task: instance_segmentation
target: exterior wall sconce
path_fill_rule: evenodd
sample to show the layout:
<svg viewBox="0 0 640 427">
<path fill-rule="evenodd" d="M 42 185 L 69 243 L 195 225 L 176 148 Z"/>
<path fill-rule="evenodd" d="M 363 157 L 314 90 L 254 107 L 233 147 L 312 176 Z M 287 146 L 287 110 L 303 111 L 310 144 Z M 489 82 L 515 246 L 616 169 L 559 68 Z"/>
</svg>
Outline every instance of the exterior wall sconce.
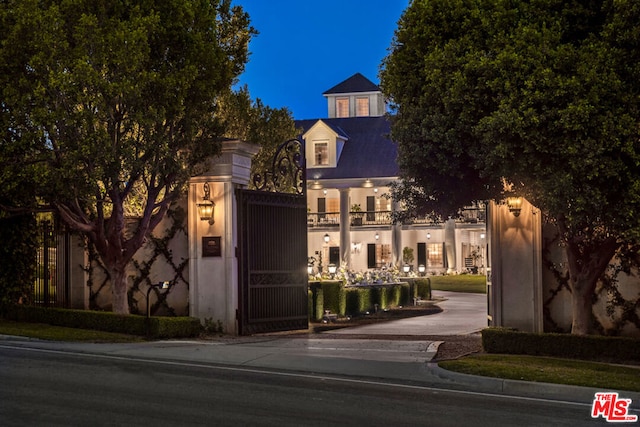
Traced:
<svg viewBox="0 0 640 427">
<path fill-rule="evenodd" d="M 520 215 L 522 208 L 522 197 L 508 197 L 507 200 L 507 205 L 510 212 L 516 217 Z"/>
<path fill-rule="evenodd" d="M 480 235 L 480 239 L 484 239 L 485 237 L 485 233 L 481 233 Z"/>
<path fill-rule="evenodd" d="M 208 221 L 210 225 L 214 224 L 214 216 L 215 204 L 210 198 L 210 188 L 208 182 L 205 182 L 203 187 L 204 189 L 204 195 L 202 203 L 197 203 L 197 207 L 200 218 L 203 221 Z"/>
<path fill-rule="evenodd" d="M 323 238 L 325 243 L 329 243 L 330 239 L 330 235 L 329 237 L 328 233 L 326 233 Z"/>
<path fill-rule="evenodd" d="M 379 236 L 380 237 L 378 233 L 376 231 L 374 238 L 375 236 L 375 240 L 379 240 Z"/>
<path fill-rule="evenodd" d="M 426 238 L 427 236 L 427 239 L 431 239 L 431 235 L 428 231 Z"/>
</svg>

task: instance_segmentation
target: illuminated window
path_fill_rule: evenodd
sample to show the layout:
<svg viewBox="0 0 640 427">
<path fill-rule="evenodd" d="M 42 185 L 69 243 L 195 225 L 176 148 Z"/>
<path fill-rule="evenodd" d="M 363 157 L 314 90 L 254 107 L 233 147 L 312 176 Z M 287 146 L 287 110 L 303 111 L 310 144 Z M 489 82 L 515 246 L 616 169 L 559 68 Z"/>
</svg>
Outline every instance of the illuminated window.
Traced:
<svg viewBox="0 0 640 427">
<path fill-rule="evenodd" d="M 376 268 L 378 269 L 389 265 L 391 261 L 391 246 L 388 244 L 368 244 L 368 269 Z"/>
<path fill-rule="evenodd" d="M 429 265 L 431 267 L 443 267 L 443 243 L 428 243 L 427 246 L 427 250 Z"/>
<path fill-rule="evenodd" d="M 349 117 L 349 99 L 347 98 L 336 98 L 336 117 L 340 118 Z"/>
<path fill-rule="evenodd" d="M 314 157 L 316 166 L 325 166 L 329 164 L 328 149 L 328 142 L 315 142 L 314 145 Z"/>
<path fill-rule="evenodd" d="M 368 117 L 369 115 L 369 98 L 357 98 L 356 101 L 356 116 L 361 117 Z"/>
</svg>

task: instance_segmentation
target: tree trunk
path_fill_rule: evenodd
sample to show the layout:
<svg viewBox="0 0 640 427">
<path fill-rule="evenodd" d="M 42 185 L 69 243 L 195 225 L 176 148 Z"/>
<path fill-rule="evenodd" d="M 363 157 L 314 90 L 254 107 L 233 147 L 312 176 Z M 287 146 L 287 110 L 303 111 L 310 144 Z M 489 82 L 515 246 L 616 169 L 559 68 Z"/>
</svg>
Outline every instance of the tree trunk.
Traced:
<svg viewBox="0 0 640 427">
<path fill-rule="evenodd" d="M 593 313 L 592 308 L 592 296 L 595 289 L 595 283 L 591 284 L 587 283 L 587 280 L 582 280 L 581 282 L 572 284 L 572 326 L 571 333 L 577 335 L 586 335 L 591 334 Z"/>
<path fill-rule="evenodd" d="M 598 280 L 603 277 L 607 267 L 621 245 L 615 237 L 608 237 L 600 241 L 593 239 L 587 245 L 580 235 L 565 239 L 569 273 L 569 282 L 572 294 L 572 334 L 581 335 L 589 335 L 592 331 L 593 318 L 592 301 Z M 569 236 L 565 229 L 564 235 Z"/>
<path fill-rule="evenodd" d="M 129 314 L 129 306 L 127 292 L 128 287 L 127 284 L 125 268 L 115 267 L 109 271 L 112 290 L 112 312 L 119 314 Z"/>
</svg>

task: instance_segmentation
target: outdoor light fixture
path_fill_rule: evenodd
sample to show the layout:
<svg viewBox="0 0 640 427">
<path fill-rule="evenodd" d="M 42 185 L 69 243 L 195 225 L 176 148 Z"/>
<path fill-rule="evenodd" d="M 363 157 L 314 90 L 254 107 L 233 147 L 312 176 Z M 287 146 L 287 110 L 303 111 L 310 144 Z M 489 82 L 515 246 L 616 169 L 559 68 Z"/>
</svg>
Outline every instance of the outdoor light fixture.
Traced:
<svg viewBox="0 0 640 427">
<path fill-rule="evenodd" d="M 329 243 L 330 239 L 330 237 L 327 232 L 324 236 L 324 241 L 325 243 Z"/>
<path fill-rule="evenodd" d="M 379 240 L 379 236 L 380 237 L 378 233 L 376 231 L 374 238 L 375 236 L 375 240 Z"/>
<path fill-rule="evenodd" d="M 421 264 L 418 267 L 418 271 L 420 274 L 424 274 L 425 270 L 426 270 L 425 265 Z"/>
<path fill-rule="evenodd" d="M 428 231 L 427 235 L 427 239 L 430 239 L 431 237 L 431 235 Z"/>
<path fill-rule="evenodd" d="M 154 288 L 165 290 L 170 288 L 172 283 L 170 282 L 172 281 L 163 281 L 156 284 L 150 284 L 148 288 L 146 296 L 147 308 L 147 313 L 146 318 L 149 319 L 150 317 L 150 308 L 149 299 L 151 291 Z"/>
<path fill-rule="evenodd" d="M 480 236 L 481 239 L 484 239 L 485 237 L 485 233 L 481 233 Z"/>
<path fill-rule="evenodd" d="M 197 203 L 197 207 L 200 218 L 203 221 L 208 221 L 210 225 L 214 224 L 214 214 L 215 204 L 210 198 L 210 188 L 208 182 L 205 182 L 203 187 L 204 191 L 204 195 L 202 203 Z"/>
<path fill-rule="evenodd" d="M 313 271 L 313 266 L 312 264 L 308 264 L 307 271 L 308 271 L 308 275 L 312 275 Z"/>
<path fill-rule="evenodd" d="M 411 266 L 407 264 L 406 263 L 403 267 L 403 270 L 405 274 L 409 273 L 411 268 Z"/>
<path fill-rule="evenodd" d="M 337 270 L 337 266 L 335 264 L 331 264 L 328 266 L 328 270 L 329 272 L 332 276 L 335 275 L 335 274 Z"/>
<path fill-rule="evenodd" d="M 522 197 L 508 197 L 506 202 L 509 210 L 516 218 L 520 215 L 522 207 Z"/>
</svg>

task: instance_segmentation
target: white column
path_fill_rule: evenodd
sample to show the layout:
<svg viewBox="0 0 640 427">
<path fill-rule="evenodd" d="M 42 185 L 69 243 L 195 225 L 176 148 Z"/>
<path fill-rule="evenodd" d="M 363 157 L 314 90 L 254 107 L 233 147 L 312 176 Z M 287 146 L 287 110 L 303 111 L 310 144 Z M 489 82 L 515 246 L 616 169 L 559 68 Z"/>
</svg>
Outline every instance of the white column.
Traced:
<svg viewBox="0 0 640 427">
<path fill-rule="evenodd" d="M 222 152 L 219 157 L 211 159 L 206 173 L 190 180 L 188 200 L 189 266 L 189 299 L 190 315 L 202 320 L 209 319 L 215 323 L 221 322 L 225 333 L 237 334 L 236 313 L 238 306 L 238 269 L 235 251 L 238 233 L 237 212 L 235 189 L 247 185 L 250 178 L 251 159 L 259 150 L 258 146 L 237 140 L 223 142 Z M 211 200 L 215 203 L 214 224 L 200 220 L 197 210 L 197 203 L 201 202 L 204 194 L 203 188 L 205 181 L 210 186 Z M 217 244 L 218 237 L 220 242 L 219 252 L 214 256 L 203 256 L 203 238 L 209 239 Z"/>
<path fill-rule="evenodd" d="M 402 261 L 402 253 L 403 249 L 402 245 L 401 224 L 397 223 L 398 224 L 392 224 L 391 233 L 392 241 L 392 259 L 393 265 L 400 266 L 401 269 Z M 396 212 L 399 208 L 399 205 L 397 201 L 393 200 L 392 203 L 392 212 Z"/>
<path fill-rule="evenodd" d="M 345 262 L 348 269 L 351 268 L 351 253 L 350 248 L 351 244 L 350 221 L 350 217 L 349 213 L 350 209 L 349 198 L 350 191 L 349 187 L 344 189 L 340 189 L 340 252 L 341 262 Z"/>
<path fill-rule="evenodd" d="M 447 261 L 447 272 L 452 273 L 456 271 L 457 264 L 456 263 L 456 252 L 455 229 L 455 220 L 449 219 L 445 224 L 444 236 L 445 248 L 445 254 Z"/>
</svg>

